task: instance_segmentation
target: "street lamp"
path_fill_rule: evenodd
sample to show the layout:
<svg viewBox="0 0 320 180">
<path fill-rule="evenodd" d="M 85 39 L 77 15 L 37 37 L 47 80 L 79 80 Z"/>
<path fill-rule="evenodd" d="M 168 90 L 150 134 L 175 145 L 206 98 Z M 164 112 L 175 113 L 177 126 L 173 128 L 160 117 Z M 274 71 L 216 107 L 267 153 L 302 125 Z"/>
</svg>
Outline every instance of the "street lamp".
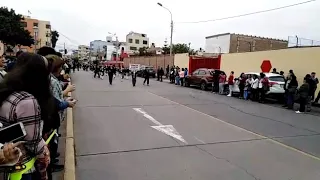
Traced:
<svg viewBox="0 0 320 180">
<path fill-rule="evenodd" d="M 172 56 L 172 51 L 173 47 L 172 43 L 173 29 L 173 23 L 172 12 L 167 8 L 160 3 L 158 2 L 157 4 L 167 10 L 168 10 L 171 16 L 171 28 L 170 43 L 170 56 Z"/>
</svg>

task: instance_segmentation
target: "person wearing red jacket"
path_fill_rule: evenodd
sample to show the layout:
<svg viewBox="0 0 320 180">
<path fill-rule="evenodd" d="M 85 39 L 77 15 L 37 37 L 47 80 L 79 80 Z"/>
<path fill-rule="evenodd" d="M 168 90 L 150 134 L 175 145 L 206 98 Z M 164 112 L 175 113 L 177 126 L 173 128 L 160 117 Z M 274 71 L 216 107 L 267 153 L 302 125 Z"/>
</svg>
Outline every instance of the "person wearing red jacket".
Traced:
<svg viewBox="0 0 320 180">
<path fill-rule="evenodd" d="M 231 71 L 231 72 L 228 78 L 229 92 L 230 93 L 226 96 L 230 96 L 228 97 L 232 96 L 232 92 L 234 84 L 234 71 Z"/>
</svg>

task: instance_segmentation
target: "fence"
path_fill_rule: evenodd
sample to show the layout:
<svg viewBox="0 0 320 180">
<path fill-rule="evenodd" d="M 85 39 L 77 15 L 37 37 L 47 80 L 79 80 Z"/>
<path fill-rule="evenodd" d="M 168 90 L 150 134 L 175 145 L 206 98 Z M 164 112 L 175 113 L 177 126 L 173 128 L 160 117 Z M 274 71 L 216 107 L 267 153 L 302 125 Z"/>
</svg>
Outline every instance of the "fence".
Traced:
<svg viewBox="0 0 320 180">
<path fill-rule="evenodd" d="M 174 65 L 174 56 L 164 55 L 160 55 L 162 56 L 138 56 L 134 57 L 124 58 L 124 67 L 129 67 L 129 64 L 137 64 L 149 66 L 153 66 L 154 68 L 158 68 L 159 66 L 165 69 L 169 64 L 169 68 L 170 67 Z"/>
<path fill-rule="evenodd" d="M 306 46 L 320 46 L 320 41 L 316 40 L 309 39 L 303 38 L 296 36 L 289 36 L 288 39 L 288 47 Z"/>
</svg>

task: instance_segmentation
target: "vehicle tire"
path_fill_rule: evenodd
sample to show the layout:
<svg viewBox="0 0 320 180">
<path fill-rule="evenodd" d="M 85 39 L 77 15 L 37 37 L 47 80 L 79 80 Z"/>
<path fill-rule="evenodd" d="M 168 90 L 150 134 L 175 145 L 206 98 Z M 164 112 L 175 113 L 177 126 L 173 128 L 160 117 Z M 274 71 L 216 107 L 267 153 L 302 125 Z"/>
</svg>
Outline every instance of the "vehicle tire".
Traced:
<svg viewBox="0 0 320 180">
<path fill-rule="evenodd" d="M 207 85 L 205 81 L 202 81 L 200 85 L 201 90 L 205 91 L 207 89 Z"/>
</svg>

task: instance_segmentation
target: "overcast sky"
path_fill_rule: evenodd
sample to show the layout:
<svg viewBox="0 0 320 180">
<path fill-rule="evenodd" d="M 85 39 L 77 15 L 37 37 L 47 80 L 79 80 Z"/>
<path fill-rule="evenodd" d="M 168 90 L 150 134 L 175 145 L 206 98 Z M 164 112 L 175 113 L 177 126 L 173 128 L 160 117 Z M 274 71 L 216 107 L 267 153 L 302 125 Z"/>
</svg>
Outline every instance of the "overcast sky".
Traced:
<svg viewBox="0 0 320 180">
<path fill-rule="evenodd" d="M 80 44 L 88 44 L 93 40 L 104 40 L 109 32 L 117 33 L 120 41 L 125 41 L 125 36 L 128 32 L 133 31 L 147 34 L 151 42 L 155 42 L 156 46 L 162 46 L 166 37 L 169 42 L 170 34 L 170 15 L 168 11 L 157 5 L 158 0 L 120 0 L 116 1 L 106 0 L 57 0 L 53 1 L 43 0 L 30 0 L 26 1 L 18 0 L 0 0 L 0 6 L 5 6 L 15 9 L 17 13 L 27 15 L 29 9 L 33 18 L 50 21 L 53 29 L 59 31 L 62 35 L 58 42 L 60 48 L 65 42 L 68 47 L 76 48 Z M 178 22 L 206 20 L 220 18 L 288 5 L 305 1 L 307 0 L 227 0 L 220 1 L 205 0 L 161 0 L 161 3 L 172 11 L 175 24 L 173 38 L 174 43 L 191 43 L 191 47 L 198 49 L 205 46 L 205 37 L 216 34 L 229 32 L 284 39 L 288 39 L 288 36 L 297 36 L 320 41 L 320 25 L 319 21 L 320 13 L 320 0 L 306 4 L 276 11 L 255 15 L 222 21 L 194 24 L 182 24 Z"/>
</svg>

